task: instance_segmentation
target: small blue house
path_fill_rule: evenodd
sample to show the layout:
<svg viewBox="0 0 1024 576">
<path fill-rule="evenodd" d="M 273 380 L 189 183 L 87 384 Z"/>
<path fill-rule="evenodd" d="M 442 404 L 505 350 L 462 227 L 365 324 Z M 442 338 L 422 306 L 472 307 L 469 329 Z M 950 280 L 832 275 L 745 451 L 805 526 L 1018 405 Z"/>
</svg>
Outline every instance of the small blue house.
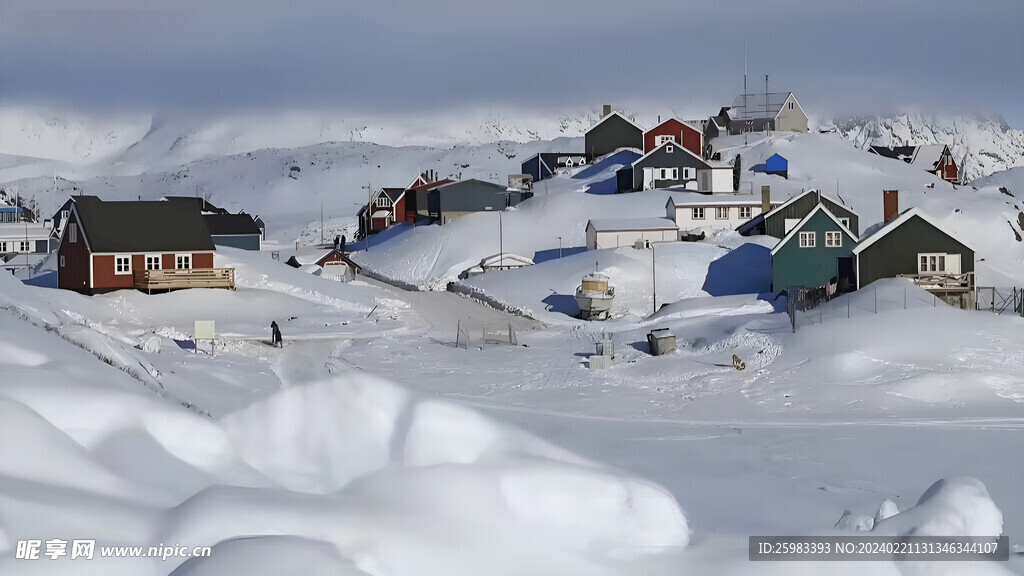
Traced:
<svg viewBox="0 0 1024 576">
<path fill-rule="evenodd" d="M 767 159 L 765 165 L 765 170 L 767 174 L 776 174 L 788 179 L 788 160 L 782 156 L 776 153 Z"/>
</svg>

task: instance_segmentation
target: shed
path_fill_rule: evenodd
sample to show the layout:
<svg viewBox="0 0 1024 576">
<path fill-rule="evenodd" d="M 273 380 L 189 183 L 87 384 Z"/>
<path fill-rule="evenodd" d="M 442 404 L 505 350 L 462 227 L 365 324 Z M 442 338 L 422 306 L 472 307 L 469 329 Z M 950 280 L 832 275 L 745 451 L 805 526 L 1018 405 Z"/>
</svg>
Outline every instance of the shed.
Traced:
<svg viewBox="0 0 1024 576">
<path fill-rule="evenodd" d="M 653 356 L 659 356 L 675 350 L 677 345 L 676 338 L 669 329 L 665 328 L 652 330 L 648 335 L 647 339 L 650 347 L 650 351 Z"/>
<path fill-rule="evenodd" d="M 672 242 L 678 240 L 678 228 L 674 222 L 667 218 L 633 218 L 631 219 L 601 219 L 588 221 L 586 232 L 588 249 L 595 249 L 614 248 L 624 246 L 634 246 L 637 240 L 647 240 L 653 242 Z"/>
<path fill-rule="evenodd" d="M 771 174 L 779 175 L 787 179 L 788 179 L 788 160 L 779 154 L 776 153 L 767 159 L 765 165 L 766 173 Z"/>
</svg>

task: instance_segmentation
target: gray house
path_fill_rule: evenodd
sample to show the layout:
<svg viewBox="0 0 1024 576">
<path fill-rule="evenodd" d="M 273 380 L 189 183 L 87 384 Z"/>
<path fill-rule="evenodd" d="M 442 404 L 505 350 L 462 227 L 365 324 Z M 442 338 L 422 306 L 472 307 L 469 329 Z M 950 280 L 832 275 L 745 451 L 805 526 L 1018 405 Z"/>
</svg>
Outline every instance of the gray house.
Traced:
<svg viewBox="0 0 1024 576">
<path fill-rule="evenodd" d="M 518 204 L 524 200 L 533 196 L 532 192 L 508 188 L 507 186 L 475 179 L 470 179 L 441 185 L 428 191 L 427 197 L 429 216 L 443 225 L 459 217 L 470 213 L 488 211 L 499 211 Z"/>
<path fill-rule="evenodd" d="M 632 190 L 636 191 L 641 190 L 683 186 L 697 187 L 698 170 L 704 169 L 709 166 L 698 156 L 674 142 L 666 142 L 640 158 L 632 164 Z"/>
<path fill-rule="evenodd" d="M 777 207 L 766 213 L 756 216 L 736 229 L 744 236 L 763 234 L 782 239 L 804 218 L 819 204 L 823 205 L 855 236 L 859 234 L 859 217 L 857 213 L 842 203 L 824 194 L 819 190 L 809 190 L 791 198 Z"/>
<path fill-rule="evenodd" d="M 244 213 L 232 214 L 209 213 L 203 215 L 212 240 L 216 246 L 225 246 L 249 250 L 260 250 L 263 233 L 252 216 Z"/>
<path fill-rule="evenodd" d="M 643 150 L 644 146 L 643 129 L 617 111 L 612 110 L 606 105 L 603 117 L 585 133 L 585 151 L 588 161 L 592 161 L 596 158 L 603 156 L 621 148 L 632 148 Z"/>
</svg>

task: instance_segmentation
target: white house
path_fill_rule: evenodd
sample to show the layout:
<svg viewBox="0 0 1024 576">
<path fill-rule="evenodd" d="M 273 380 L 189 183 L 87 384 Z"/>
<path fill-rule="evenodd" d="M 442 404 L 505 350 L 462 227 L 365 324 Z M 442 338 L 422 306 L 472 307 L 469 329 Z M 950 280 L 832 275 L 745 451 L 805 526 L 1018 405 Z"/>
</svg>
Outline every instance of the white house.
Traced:
<svg viewBox="0 0 1024 576">
<path fill-rule="evenodd" d="M 696 233 L 703 232 L 710 233 L 722 230 L 733 230 L 754 217 L 762 213 L 762 202 L 749 195 L 741 196 L 712 197 L 695 194 L 686 194 L 685 198 L 670 198 L 666 203 L 666 216 L 673 221 L 682 233 Z M 778 206 L 781 202 L 771 202 L 771 208 Z"/>
<path fill-rule="evenodd" d="M 678 229 L 675 223 L 666 218 L 629 218 L 627 219 L 601 219 L 588 221 L 586 232 L 588 249 L 595 249 L 614 248 L 624 246 L 633 246 L 639 240 L 644 240 L 652 242 L 672 242 L 678 240 Z"/>
<path fill-rule="evenodd" d="M 735 191 L 734 187 L 733 176 L 734 170 L 732 166 L 726 162 L 707 160 L 705 167 L 697 169 L 698 191 L 706 193 L 729 193 Z"/>
<path fill-rule="evenodd" d="M 4 269 L 13 270 L 34 266 L 47 256 L 55 248 L 56 240 L 52 237 L 53 229 L 48 220 L 45 224 L 24 222 L 18 223 L 0 223 L 0 264 Z"/>
</svg>

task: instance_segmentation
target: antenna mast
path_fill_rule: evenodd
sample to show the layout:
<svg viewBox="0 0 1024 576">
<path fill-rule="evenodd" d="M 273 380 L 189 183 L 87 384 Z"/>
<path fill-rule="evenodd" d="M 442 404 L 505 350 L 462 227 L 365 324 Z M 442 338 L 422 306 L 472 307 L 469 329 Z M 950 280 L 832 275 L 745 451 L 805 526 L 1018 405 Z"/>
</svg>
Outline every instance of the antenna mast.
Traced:
<svg viewBox="0 0 1024 576">
<path fill-rule="evenodd" d="M 743 86 L 744 108 L 744 115 L 748 115 L 747 102 L 747 37 L 745 33 L 744 56 L 744 82 Z M 748 142 L 747 131 L 744 126 L 744 140 L 745 146 Z"/>
</svg>

